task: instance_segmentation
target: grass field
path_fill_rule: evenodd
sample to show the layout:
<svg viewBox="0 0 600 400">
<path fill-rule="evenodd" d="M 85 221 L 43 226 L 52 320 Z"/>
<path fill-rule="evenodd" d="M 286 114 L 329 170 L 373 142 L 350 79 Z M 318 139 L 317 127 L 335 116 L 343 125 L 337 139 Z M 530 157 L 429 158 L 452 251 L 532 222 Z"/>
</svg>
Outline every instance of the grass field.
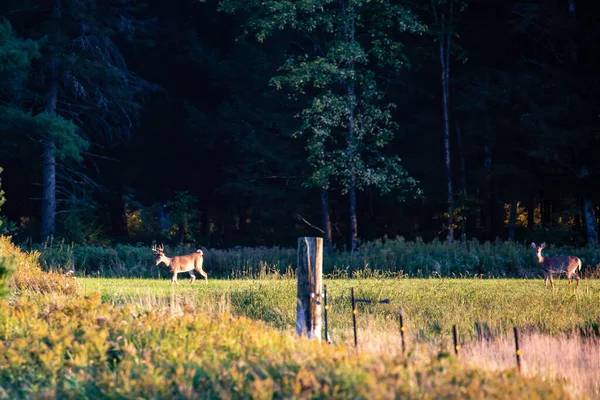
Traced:
<svg viewBox="0 0 600 400">
<path fill-rule="evenodd" d="M 547 334 L 569 333 L 598 334 L 600 303 L 600 280 L 583 280 L 578 290 L 564 280 L 558 281 L 556 289 L 545 289 L 541 280 L 503 279 L 335 279 L 324 281 L 328 288 L 330 310 L 330 324 L 333 334 L 344 334 L 351 326 L 350 288 L 354 286 L 357 297 L 377 300 L 390 299 L 390 304 L 367 305 L 359 304 L 359 324 L 371 330 L 391 331 L 397 328 L 398 307 L 402 307 L 412 332 L 421 340 L 434 340 L 450 334 L 452 325 L 456 323 L 463 339 L 503 337 L 514 325 L 524 330 Z M 193 285 L 182 279 L 172 288 L 168 280 L 85 278 L 78 280 L 85 293 L 100 292 L 103 301 L 117 303 L 168 304 L 173 294 L 180 302 L 194 303 L 203 312 L 225 311 L 263 321 L 276 328 L 285 330 L 295 327 L 296 281 L 289 279 L 261 280 L 209 280 L 208 284 L 198 281 Z"/>
<path fill-rule="evenodd" d="M 600 382 L 596 373 L 600 368 L 600 344 L 598 337 L 600 318 L 600 280 L 584 280 L 578 290 L 564 280 L 558 281 L 555 289 L 545 289 L 541 279 L 333 279 L 326 281 L 331 306 L 329 324 L 333 341 L 351 347 L 353 343 L 350 297 L 350 288 L 355 287 L 357 297 L 378 300 L 389 299 L 391 303 L 373 305 L 359 304 L 358 324 L 359 348 L 363 351 L 400 357 L 398 309 L 403 307 L 412 357 L 425 359 L 450 349 L 452 324 L 457 324 L 462 347 L 459 359 L 463 365 L 493 371 L 509 370 L 515 366 L 512 326 L 520 328 L 523 356 L 523 369 L 526 375 L 565 385 L 575 397 L 600 398 Z M 296 281 L 289 279 L 259 280 L 209 280 L 208 284 L 198 281 L 193 285 L 182 279 L 180 285 L 172 288 L 168 280 L 86 278 L 78 280 L 85 294 L 100 292 L 102 301 L 115 304 L 136 304 L 145 308 L 191 309 L 195 313 L 206 315 L 228 313 L 262 321 L 271 327 L 288 334 L 295 330 L 295 309 Z"/>
</svg>

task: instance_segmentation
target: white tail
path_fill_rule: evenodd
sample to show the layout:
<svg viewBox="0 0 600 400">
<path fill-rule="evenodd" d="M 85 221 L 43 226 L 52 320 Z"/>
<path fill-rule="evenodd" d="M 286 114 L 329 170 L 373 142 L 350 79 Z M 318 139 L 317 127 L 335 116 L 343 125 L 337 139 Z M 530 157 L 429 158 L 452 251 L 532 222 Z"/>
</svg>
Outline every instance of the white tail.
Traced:
<svg viewBox="0 0 600 400">
<path fill-rule="evenodd" d="M 544 274 L 544 282 L 546 287 L 549 280 L 553 288 L 554 286 L 552 276 L 554 274 L 566 273 L 570 284 L 574 276 L 577 283 L 577 288 L 579 285 L 580 278 L 576 272 L 581 270 L 581 261 L 578 257 L 572 256 L 563 256 L 545 257 L 542 255 L 542 251 L 545 247 L 545 242 L 538 246 L 534 243 L 531 244 L 534 249 L 536 249 L 539 266 Z"/>
<path fill-rule="evenodd" d="M 207 282 L 207 275 L 202 267 L 203 263 L 203 252 L 199 248 L 196 252 L 189 254 L 180 256 L 170 257 L 165 256 L 164 251 L 164 245 L 159 246 L 153 245 L 152 250 L 156 256 L 156 265 L 163 263 L 171 269 L 172 275 L 171 283 L 178 283 L 177 278 L 177 274 L 183 272 L 189 272 L 191 281 L 190 283 L 194 282 L 196 278 L 194 272 L 195 270 L 204 277 L 206 284 Z"/>
</svg>

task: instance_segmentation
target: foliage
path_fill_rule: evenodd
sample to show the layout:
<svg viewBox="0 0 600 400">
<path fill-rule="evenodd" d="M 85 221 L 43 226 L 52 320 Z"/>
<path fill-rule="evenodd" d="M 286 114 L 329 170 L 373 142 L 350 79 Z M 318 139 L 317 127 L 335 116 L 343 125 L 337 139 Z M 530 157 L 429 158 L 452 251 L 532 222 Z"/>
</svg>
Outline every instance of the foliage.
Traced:
<svg viewBox="0 0 600 400">
<path fill-rule="evenodd" d="M 197 232 L 197 226 L 199 222 L 199 216 L 197 209 L 198 199 L 186 191 L 179 191 L 175 193 L 175 198 L 171 201 L 167 202 L 166 206 L 170 213 L 171 225 L 167 234 L 168 239 L 177 238 L 183 243 L 190 240 Z"/>
<path fill-rule="evenodd" d="M 7 254 L 0 254 L 0 298 L 5 297 L 7 293 L 7 286 L 10 279 L 15 270 L 14 264 L 14 260 L 12 256 Z"/>
<path fill-rule="evenodd" d="M 73 295 L 77 293 L 77 283 L 72 279 L 64 275 L 65 270 L 59 271 L 55 269 L 47 271 L 43 271 L 39 264 L 40 253 L 36 251 L 24 252 L 18 247 L 13 244 L 10 237 L 0 236 L 0 259 L 13 265 L 14 272 L 8 283 L 10 291 L 16 296 L 26 293 L 33 294 L 41 294 L 52 293 L 68 295 Z"/>
<path fill-rule="evenodd" d="M 44 246 L 35 245 L 31 248 L 40 252 L 40 263 L 47 269 L 65 268 L 77 270 L 78 275 L 84 276 L 125 277 L 146 277 L 153 278 L 169 276 L 168 270 L 163 267 L 155 267 L 155 259 L 150 246 L 139 244 L 135 246 L 119 244 L 111 247 L 87 245 L 69 244 L 63 240 L 47 242 Z M 205 269 L 210 277 L 245 277 L 250 278 L 271 275 L 287 275 L 297 259 L 295 250 L 272 247 L 238 247 L 231 249 L 204 249 L 205 257 Z M 194 252 L 197 248 L 186 245 L 172 246 L 167 245 L 164 252 L 169 256 L 179 255 Z"/>
<path fill-rule="evenodd" d="M 41 56 L 38 42 L 28 39 L 19 38 L 9 21 L 5 18 L 0 18 L 0 89 L 6 93 L 13 93 L 19 90 L 28 77 L 32 67 L 32 62 Z"/>
<path fill-rule="evenodd" d="M 69 198 L 65 200 L 64 210 L 57 217 L 57 224 L 60 230 L 65 241 L 75 242 L 84 245 L 102 243 L 102 240 L 105 236 L 102 227 L 98 222 L 97 214 L 98 214 L 98 205 L 93 199 L 89 190 L 83 190 L 83 193 L 77 195 L 73 194 Z"/>
<path fill-rule="evenodd" d="M 528 244 L 497 241 L 492 243 L 473 240 L 449 244 L 436 240 L 427 243 L 419 239 L 412 241 L 397 238 L 364 242 L 352 255 L 342 251 L 336 251 L 324 260 L 324 271 L 329 274 L 351 277 L 355 274 L 390 273 L 415 277 L 443 276 L 526 277 L 537 277 L 539 273 L 534 253 Z M 41 252 L 40 263 L 48 270 L 62 267 L 75 268 L 81 275 L 99 275 L 107 277 L 140 277 L 153 278 L 165 275 L 165 270 L 154 266 L 152 253 L 149 246 L 139 244 L 135 246 L 119 244 L 111 247 L 73 244 L 68 244 L 64 241 L 54 241 L 41 246 L 35 245 L 31 248 Z M 285 276 L 295 269 L 297 255 L 295 249 L 276 247 L 237 247 L 228 249 L 218 249 L 204 248 L 205 258 L 205 269 L 210 277 L 241 277 L 254 278 L 266 275 Z M 571 254 L 580 257 L 583 262 L 583 274 L 594 275 L 600 264 L 599 254 L 592 248 L 559 247 L 551 245 L 546 251 L 547 256 Z M 166 255 L 179 255 L 193 252 L 197 248 L 188 245 L 166 246 Z M 539 240 L 545 240 L 541 234 Z"/>
<path fill-rule="evenodd" d="M 422 360 L 410 359 L 406 367 L 403 360 L 385 355 L 381 357 L 367 352 L 358 353 L 344 346 L 326 346 L 266 328 L 262 323 L 226 314 L 206 315 L 189 306 L 155 309 L 130 306 L 120 307 L 102 303 L 99 294 L 61 302 L 48 301 L 44 305 L 21 298 L 12 306 L 3 303 L 0 309 L 0 364 L 4 366 L 0 371 L 3 392 L 9 397 L 103 397 L 210 398 L 219 397 L 242 398 L 288 398 L 292 397 L 369 398 L 395 397 L 410 398 L 439 397 L 450 398 L 512 398 L 521 397 L 566 398 L 567 394 L 561 385 L 553 385 L 536 378 L 526 378 L 512 370 L 492 372 L 461 366 L 445 353 Z"/>
<path fill-rule="evenodd" d="M 379 68 L 386 68 L 387 73 L 393 73 L 407 63 L 396 32 L 422 32 L 426 29 L 405 6 L 386 2 L 351 1 L 341 6 L 335 1 L 306 1 L 294 3 L 272 0 L 267 7 L 249 2 L 226 1 L 220 3 L 221 9 L 231 12 L 242 10 L 251 13 L 245 27 L 263 41 L 277 30 L 290 29 L 302 37 L 306 46 L 314 45 L 315 51 L 299 51 L 297 55 L 290 56 L 280 69 L 282 74 L 271 79 L 277 89 L 288 88 L 292 98 L 308 96 L 308 105 L 297 115 L 303 122 L 297 135 L 306 137 L 308 161 L 312 168 L 311 184 L 320 188 L 327 188 L 336 180 L 346 189 L 353 183 L 361 190 L 369 186 L 379 187 L 384 193 L 403 185 L 416 186 L 416 181 L 408 176 L 399 163 L 399 157 L 387 156 L 382 150 L 393 138 L 398 126 L 393 122 L 391 112 L 394 104 L 385 101 L 385 91 L 378 87 Z"/>
</svg>

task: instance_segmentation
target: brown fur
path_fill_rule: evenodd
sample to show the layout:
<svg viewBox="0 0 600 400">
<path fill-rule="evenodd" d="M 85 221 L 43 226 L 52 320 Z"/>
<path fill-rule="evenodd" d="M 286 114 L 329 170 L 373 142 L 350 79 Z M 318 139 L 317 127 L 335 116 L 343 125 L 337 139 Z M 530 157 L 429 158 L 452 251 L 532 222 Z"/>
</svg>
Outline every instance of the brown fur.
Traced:
<svg viewBox="0 0 600 400">
<path fill-rule="evenodd" d="M 566 273 L 570 284 L 574 276 L 578 287 L 579 285 L 580 278 L 576 272 L 581 270 L 581 261 L 578 257 L 572 256 L 563 256 L 545 257 L 542 255 L 542 251 L 545 247 L 545 243 L 543 243 L 539 246 L 532 242 L 532 247 L 536 249 L 538 264 L 544 275 L 545 288 L 547 284 L 549 280 L 553 288 L 554 286 L 552 276 L 554 274 Z"/>
<path fill-rule="evenodd" d="M 203 253 L 201 249 L 193 253 L 185 255 L 172 257 L 167 257 L 164 253 L 164 246 L 160 247 L 153 246 L 152 250 L 156 255 L 156 265 L 163 263 L 168 267 L 173 275 L 172 274 L 171 284 L 175 283 L 179 284 L 177 280 L 177 273 L 189 272 L 190 276 L 190 282 L 192 285 L 196 278 L 194 272 L 195 270 L 204 277 L 206 284 L 207 282 L 207 275 L 203 268 Z"/>
</svg>

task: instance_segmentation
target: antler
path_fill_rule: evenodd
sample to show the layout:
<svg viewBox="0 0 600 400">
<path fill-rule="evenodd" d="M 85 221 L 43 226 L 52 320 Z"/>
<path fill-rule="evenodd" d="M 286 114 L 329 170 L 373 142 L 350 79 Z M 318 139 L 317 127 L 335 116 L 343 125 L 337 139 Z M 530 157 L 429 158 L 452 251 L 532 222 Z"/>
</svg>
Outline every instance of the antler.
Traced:
<svg viewBox="0 0 600 400">
<path fill-rule="evenodd" d="M 163 254 L 164 252 L 164 244 L 160 246 L 153 245 L 152 250 L 154 253 L 159 254 Z"/>
</svg>

